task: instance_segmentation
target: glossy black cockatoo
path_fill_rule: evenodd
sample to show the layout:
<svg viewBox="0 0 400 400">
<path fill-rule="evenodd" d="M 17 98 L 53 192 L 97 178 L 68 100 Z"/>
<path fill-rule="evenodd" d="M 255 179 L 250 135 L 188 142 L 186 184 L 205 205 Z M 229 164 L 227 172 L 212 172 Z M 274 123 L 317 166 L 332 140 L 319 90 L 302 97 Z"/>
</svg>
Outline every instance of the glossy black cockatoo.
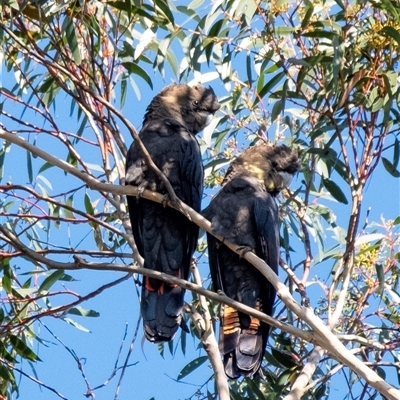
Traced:
<svg viewBox="0 0 400 400">
<path fill-rule="evenodd" d="M 213 115 L 220 107 L 218 100 L 212 89 L 199 85 L 192 87 L 182 84 L 173 84 L 168 86 L 155 96 L 147 108 L 139 136 L 153 161 L 168 179 L 178 198 L 195 210 L 200 210 L 203 187 L 203 169 L 200 151 L 195 135 L 210 123 Z M 178 211 L 139 197 L 128 196 L 128 209 L 134 237 L 139 253 L 144 259 L 144 267 L 153 270 L 165 273 L 184 279 L 188 278 L 191 259 L 196 247 L 198 236 L 198 227 Z M 160 280 L 144 277 L 142 282 L 141 313 L 143 320 L 145 337 L 152 342 L 170 341 L 181 324 L 181 311 L 183 306 L 184 290 L 178 286 L 165 283 Z M 163 194 L 167 194 L 164 185 L 148 164 L 137 143 L 134 141 L 128 152 L 126 163 L 126 184 L 136 186 Z"/>
<path fill-rule="evenodd" d="M 263 144 L 250 147 L 231 163 L 222 184 L 222 189 L 215 195 L 210 204 L 202 213 L 211 223 L 212 231 L 239 247 L 251 249 L 277 273 L 279 260 L 279 217 L 275 197 L 291 180 L 300 167 L 297 154 L 284 145 L 274 146 Z M 209 261 L 214 290 L 223 292 L 232 299 L 271 315 L 276 294 L 275 289 L 261 273 L 243 258 L 229 249 L 212 235 L 207 233 Z M 219 348 L 223 357 L 225 372 L 229 378 L 235 379 L 241 376 L 251 376 L 259 370 L 264 354 L 270 329 L 269 325 L 225 305 L 221 307 Z"/>
</svg>

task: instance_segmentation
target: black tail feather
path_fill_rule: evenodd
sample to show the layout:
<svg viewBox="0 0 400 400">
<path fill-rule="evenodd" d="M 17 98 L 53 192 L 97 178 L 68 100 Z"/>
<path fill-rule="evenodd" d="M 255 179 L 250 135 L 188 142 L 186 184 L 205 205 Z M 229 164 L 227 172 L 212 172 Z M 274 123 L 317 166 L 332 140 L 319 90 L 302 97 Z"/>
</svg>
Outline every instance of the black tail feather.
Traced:
<svg viewBox="0 0 400 400">
<path fill-rule="evenodd" d="M 219 347 L 220 351 L 223 355 L 225 372 L 228 377 L 232 379 L 236 379 L 242 375 L 246 377 L 254 375 L 259 369 L 264 355 L 265 347 L 269 331 L 269 326 L 263 323 L 256 318 L 241 318 L 241 313 L 228 306 L 223 306 L 221 312 L 221 321 Z M 250 322 L 243 327 L 243 320 L 247 320 Z M 259 308 L 259 302 L 256 307 Z"/>
<path fill-rule="evenodd" d="M 146 287 L 146 277 L 142 288 L 141 311 L 143 321 L 145 337 L 151 342 L 155 343 L 172 340 L 175 334 L 182 323 L 181 313 L 183 305 L 184 290 L 178 286 L 172 286 L 165 283 L 156 291 Z"/>
</svg>

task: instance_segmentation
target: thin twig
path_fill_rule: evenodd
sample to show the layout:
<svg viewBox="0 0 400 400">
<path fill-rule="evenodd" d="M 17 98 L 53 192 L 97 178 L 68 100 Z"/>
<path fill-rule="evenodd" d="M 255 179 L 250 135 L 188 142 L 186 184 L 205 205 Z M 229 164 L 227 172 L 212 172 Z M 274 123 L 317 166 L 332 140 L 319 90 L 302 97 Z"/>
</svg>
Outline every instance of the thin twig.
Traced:
<svg viewBox="0 0 400 400">
<path fill-rule="evenodd" d="M 140 325 L 141 320 L 141 316 L 139 316 L 134 334 L 134 335 L 130 344 L 130 345 L 124 364 L 123 363 L 121 374 L 119 379 L 118 382 L 115 393 L 114 400 L 117 400 L 122 381 L 126 370 L 128 366 L 131 366 L 128 363 L 133 350 L 135 341 L 136 341 Z"/>
</svg>

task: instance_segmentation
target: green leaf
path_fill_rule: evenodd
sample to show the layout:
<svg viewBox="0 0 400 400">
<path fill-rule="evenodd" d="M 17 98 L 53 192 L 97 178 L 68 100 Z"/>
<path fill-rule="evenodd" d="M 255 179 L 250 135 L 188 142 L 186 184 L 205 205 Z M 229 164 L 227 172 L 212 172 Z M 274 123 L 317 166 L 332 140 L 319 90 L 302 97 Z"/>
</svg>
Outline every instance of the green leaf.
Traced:
<svg viewBox="0 0 400 400">
<path fill-rule="evenodd" d="M 4 382 L 8 382 L 13 386 L 15 386 L 15 378 L 13 374 L 12 370 L 2 363 L 0 363 L 0 379 L 1 377 Z"/>
<path fill-rule="evenodd" d="M 171 355 L 173 356 L 174 355 L 173 340 L 172 340 L 170 341 L 169 341 L 167 345 Z"/>
<path fill-rule="evenodd" d="M 194 0 L 186 7 L 189 9 L 195 10 L 197 8 L 203 4 L 204 0 Z"/>
<path fill-rule="evenodd" d="M 400 34 L 398 30 L 390 26 L 386 26 L 378 33 L 382 33 L 386 36 L 388 36 L 395 40 L 398 44 L 399 46 L 400 44 Z"/>
<path fill-rule="evenodd" d="M 139 76 L 140 77 L 149 85 L 151 89 L 153 89 L 153 85 L 152 81 L 150 77 L 145 70 L 142 69 L 138 64 L 131 62 L 125 62 L 121 64 L 126 68 L 129 73 L 132 73 Z"/>
<path fill-rule="evenodd" d="M 78 161 L 76 157 L 73 153 L 69 151 L 68 154 L 67 159 L 66 161 L 73 166 L 77 167 L 78 165 Z M 65 176 L 67 173 L 68 172 L 65 172 Z"/>
<path fill-rule="evenodd" d="M 9 339 L 11 344 L 13 348 L 17 353 L 19 355 L 23 358 L 33 361 L 41 361 L 39 357 L 20 339 L 16 336 L 12 335 L 9 335 Z"/>
<path fill-rule="evenodd" d="M 293 357 L 276 349 L 272 348 L 271 352 L 274 358 L 283 366 L 287 368 L 290 368 L 298 366 Z"/>
<path fill-rule="evenodd" d="M 329 163 L 334 169 L 342 178 L 346 183 L 349 183 L 349 177 L 346 169 L 346 165 L 338 158 L 337 159 Z"/>
<path fill-rule="evenodd" d="M 128 75 L 124 74 L 120 82 L 121 87 L 120 102 L 120 108 L 122 109 L 124 106 L 126 101 L 127 93 L 127 76 Z"/>
<path fill-rule="evenodd" d="M 381 233 L 373 233 L 371 234 L 366 234 L 358 237 L 356 240 L 354 245 L 357 247 L 359 247 L 364 244 L 369 243 L 367 244 L 381 240 L 385 237 L 385 235 Z"/>
<path fill-rule="evenodd" d="M 327 190 L 332 196 L 334 198 L 338 201 L 344 204 L 348 204 L 348 201 L 342 190 L 340 188 L 335 182 L 328 179 L 324 179 L 322 180 L 323 184 Z"/>
<path fill-rule="evenodd" d="M 282 111 L 286 110 L 285 109 L 286 100 L 288 92 L 288 83 L 289 85 L 288 79 L 286 79 L 283 85 L 281 97 L 282 97 Z"/>
<path fill-rule="evenodd" d="M 305 2 L 307 11 L 301 23 L 301 28 L 303 29 L 307 27 L 308 27 L 311 16 L 313 15 L 314 9 L 312 2 Z"/>
<path fill-rule="evenodd" d="M 255 380 L 251 378 L 249 378 L 244 381 L 247 383 L 248 387 L 249 394 L 252 398 L 256 399 L 260 399 L 260 400 L 265 398 L 264 394 L 262 392 L 258 386 Z"/>
<path fill-rule="evenodd" d="M 53 167 L 55 166 L 47 162 L 45 162 L 39 170 L 38 173 L 39 174 L 48 169 Z"/>
<path fill-rule="evenodd" d="M 204 170 L 210 169 L 217 170 L 221 168 L 230 163 L 231 159 L 223 158 L 219 158 L 209 162 L 209 163 L 204 166 Z"/>
<path fill-rule="evenodd" d="M 208 358 L 207 356 L 201 356 L 187 364 L 180 372 L 178 376 L 177 380 L 181 380 L 182 379 L 189 374 L 202 365 Z"/>
<path fill-rule="evenodd" d="M 299 59 L 291 57 L 287 59 L 287 62 L 293 65 L 299 65 L 310 68 L 313 66 L 303 59 Z"/>
<path fill-rule="evenodd" d="M 70 282 L 76 282 L 79 281 L 72 276 L 68 274 L 64 274 L 59 280 L 61 281 Z"/>
<path fill-rule="evenodd" d="M 85 194 L 84 199 L 85 208 L 86 212 L 90 215 L 93 215 L 94 213 L 94 209 L 89 196 L 86 192 Z"/>
<path fill-rule="evenodd" d="M 386 378 L 386 373 L 384 369 L 380 367 L 377 367 L 376 370 L 377 374 L 383 379 L 385 380 Z"/>
<path fill-rule="evenodd" d="M 90 333 L 90 330 L 89 330 L 80 324 L 75 321 L 71 319 L 66 317 L 67 318 L 63 318 L 64 321 L 78 329 L 84 332 L 89 333 Z"/>
<path fill-rule="evenodd" d="M 282 101 L 278 100 L 280 101 L 275 102 L 275 103 L 273 106 L 273 108 L 271 114 L 271 123 L 275 121 L 278 116 L 279 116 L 282 111 Z"/>
<path fill-rule="evenodd" d="M 285 76 L 285 72 L 281 71 L 272 77 L 261 89 L 257 88 L 257 95 L 255 100 L 252 106 L 253 107 L 274 87 L 279 83 L 281 79 Z"/>
<path fill-rule="evenodd" d="M 221 29 L 225 22 L 223 19 L 219 20 L 211 27 L 207 36 L 207 39 L 210 38 L 206 43 L 204 49 L 204 50 L 208 64 L 210 63 L 210 60 L 212 55 L 212 51 L 216 42 L 213 38 L 219 36 L 219 33 Z"/>
<path fill-rule="evenodd" d="M 56 218 L 53 220 L 55 227 L 58 229 L 60 226 L 60 219 L 59 221 L 60 213 L 61 208 L 58 205 L 54 207 L 54 209 L 51 208 L 54 206 L 50 206 L 50 210 L 52 209 L 51 213 L 52 217 Z"/>
<path fill-rule="evenodd" d="M 278 368 L 282 368 L 282 365 L 278 362 L 272 354 L 268 352 L 265 353 L 265 358 L 269 364 Z"/>
<path fill-rule="evenodd" d="M 393 164 L 394 168 L 397 168 L 399 162 L 400 150 L 400 142 L 396 137 L 395 140 L 394 147 Z"/>
<path fill-rule="evenodd" d="M 292 373 L 290 369 L 285 369 L 277 378 L 276 384 L 278 387 L 282 387 L 285 386 L 289 379 Z"/>
<path fill-rule="evenodd" d="M 78 65 L 80 65 L 82 60 L 81 59 L 80 51 L 78 41 L 76 36 L 74 24 L 72 19 L 66 15 L 63 24 L 63 30 L 65 33 L 67 42 L 69 46 L 75 62 Z"/>
<path fill-rule="evenodd" d="M 225 20 L 221 19 L 222 20 L 219 20 L 211 27 L 207 36 L 210 37 L 218 37 L 221 30 L 222 26 L 226 23 Z"/>
<path fill-rule="evenodd" d="M 149 19 L 151 21 L 155 22 L 155 17 L 145 11 L 144 7 L 135 7 L 130 4 L 129 3 L 128 5 L 129 1 L 112 1 L 112 0 L 107 2 L 108 5 L 119 10 L 124 11 L 128 13 L 128 15 L 130 11 L 133 15 L 138 15 L 145 18 Z"/>
<path fill-rule="evenodd" d="M 29 183 L 32 183 L 33 179 L 32 164 L 32 160 L 30 151 L 27 151 L 27 163 L 28 175 Z"/>
<path fill-rule="evenodd" d="M 46 78 L 40 87 L 37 88 L 38 92 L 42 93 L 46 93 L 55 85 L 56 85 L 53 77 L 50 76 Z"/>
<path fill-rule="evenodd" d="M 244 400 L 244 396 L 243 398 L 239 393 L 234 392 L 236 391 L 231 390 L 230 393 L 231 399 L 236 400 Z"/>
<path fill-rule="evenodd" d="M 393 96 L 396 91 L 397 87 L 397 74 L 392 71 L 389 71 L 382 74 L 382 77 L 384 81 L 387 93 L 390 95 L 388 96 Z"/>
<path fill-rule="evenodd" d="M 17 362 L 16 358 L 10 354 L 7 348 L 7 345 L 9 348 L 9 343 L 4 340 L 0 341 L 0 356 L 2 357 L 11 363 L 14 364 Z M 12 351 L 12 347 L 10 350 Z M 1 362 L 0 364 L 1 366 Z"/>
<path fill-rule="evenodd" d="M 9 152 L 11 144 L 11 142 L 8 142 L 4 140 L 2 142 L 2 146 L 0 150 L 0 180 L 3 178 L 4 168 L 3 169 L 4 164 L 5 156 L 7 152 Z"/>
<path fill-rule="evenodd" d="M 380 287 L 383 287 L 385 282 L 384 273 L 383 267 L 382 264 L 376 264 L 376 270 L 379 283 Z"/>
<path fill-rule="evenodd" d="M 274 30 L 277 35 L 287 35 L 293 33 L 295 30 L 295 28 L 283 26 L 277 26 L 279 27 L 275 27 Z"/>
<path fill-rule="evenodd" d="M 253 83 L 252 75 L 253 63 L 253 62 L 252 58 L 250 53 L 248 53 L 246 59 L 246 69 L 248 81 L 248 83 L 251 87 Z"/>
<path fill-rule="evenodd" d="M 83 308 L 79 306 L 71 308 L 68 310 L 68 314 L 76 315 L 86 317 L 99 317 L 100 315 L 100 313 L 94 310 L 90 309 L 88 310 Z"/>
<path fill-rule="evenodd" d="M 61 279 L 64 274 L 64 271 L 62 270 L 56 270 L 47 277 L 45 279 L 40 286 L 38 290 L 39 292 L 46 291 L 56 282 Z"/>
<path fill-rule="evenodd" d="M 155 2 L 156 6 L 160 9 L 165 16 L 172 24 L 173 25 L 175 25 L 174 18 L 169 5 L 165 0 L 156 0 Z"/>
<path fill-rule="evenodd" d="M 64 208 L 64 214 L 66 218 L 70 218 L 71 219 L 75 218 L 74 213 L 70 210 L 68 208 Z M 67 205 L 65 206 L 73 207 L 73 195 L 71 195 L 71 196 L 67 198 L 65 204 Z"/>
<path fill-rule="evenodd" d="M 175 75 L 178 76 L 179 74 L 179 65 L 174 53 L 171 48 L 169 48 L 166 54 L 166 58 L 169 65 Z"/>
<path fill-rule="evenodd" d="M 51 190 L 53 189 L 52 186 L 51 182 L 46 178 L 42 175 L 38 175 L 36 179 L 41 181 Z"/>
<path fill-rule="evenodd" d="M 371 108 L 371 112 L 376 112 L 383 108 L 385 98 L 381 97 L 377 97 L 374 102 Z"/>
<path fill-rule="evenodd" d="M 186 350 L 187 334 L 185 330 L 181 329 L 181 338 L 180 342 L 181 346 L 181 350 L 184 356 L 185 354 L 186 356 Z"/>
<path fill-rule="evenodd" d="M 9 264 L 8 259 L 6 259 L 3 263 L 3 270 L 2 285 L 4 289 L 7 293 L 11 293 L 12 289 L 12 285 L 11 283 L 13 279 L 13 275 L 12 270 Z"/>
<path fill-rule="evenodd" d="M 336 32 L 331 32 L 323 30 L 316 30 L 308 32 L 307 32 L 302 35 L 302 36 L 314 38 L 326 38 L 332 40 L 333 38 L 338 36 Z"/>
<path fill-rule="evenodd" d="M 237 1 L 239 2 L 235 2 L 236 7 L 235 12 L 235 16 L 238 17 L 243 18 L 244 16 L 244 19 L 247 25 L 250 25 L 252 18 L 254 15 L 257 9 L 257 4 L 255 1 L 241 0 Z M 231 8 L 234 9 L 234 7 Z"/>
<path fill-rule="evenodd" d="M 217 154 L 219 153 L 224 142 L 224 140 L 227 134 L 231 133 L 230 130 L 226 129 L 219 132 L 216 132 L 217 136 L 216 137 L 213 135 L 214 140 L 215 138 L 214 147 L 215 151 Z"/>
<path fill-rule="evenodd" d="M 384 157 L 382 157 L 382 161 L 385 168 L 392 176 L 397 178 L 400 177 L 400 173 L 390 161 Z"/>
<path fill-rule="evenodd" d="M 164 358 L 164 342 L 161 342 L 157 344 L 157 349 L 162 358 Z"/>
</svg>

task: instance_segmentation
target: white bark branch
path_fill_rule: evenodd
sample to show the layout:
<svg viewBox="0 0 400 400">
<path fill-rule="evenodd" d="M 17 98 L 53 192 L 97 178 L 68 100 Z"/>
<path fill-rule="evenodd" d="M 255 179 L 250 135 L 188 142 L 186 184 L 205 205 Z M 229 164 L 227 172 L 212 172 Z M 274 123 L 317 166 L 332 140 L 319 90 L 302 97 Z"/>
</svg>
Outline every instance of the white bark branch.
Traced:
<svg viewBox="0 0 400 400">
<path fill-rule="evenodd" d="M 213 327 L 212 320 L 205 296 L 199 295 L 199 298 L 204 318 L 204 327 L 203 331 L 199 331 L 200 333 L 203 346 L 208 355 L 214 371 L 214 376 L 220 400 L 230 400 L 229 387 L 218 346 Z M 202 286 L 199 272 L 197 267 L 193 262 L 191 268 L 194 281 L 197 285 Z"/>
<path fill-rule="evenodd" d="M 284 397 L 284 400 L 300 400 L 306 391 L 307 386 L 311 379 L 317 367 L 320 360 L 323 356 L 325 354 L 325 350 L 320 346 L 315 346 L 313 350 L 308 358 L 306 363 L 300 373 L 297 377 L 290 390 L 289 394 Z"/>
</svg>

